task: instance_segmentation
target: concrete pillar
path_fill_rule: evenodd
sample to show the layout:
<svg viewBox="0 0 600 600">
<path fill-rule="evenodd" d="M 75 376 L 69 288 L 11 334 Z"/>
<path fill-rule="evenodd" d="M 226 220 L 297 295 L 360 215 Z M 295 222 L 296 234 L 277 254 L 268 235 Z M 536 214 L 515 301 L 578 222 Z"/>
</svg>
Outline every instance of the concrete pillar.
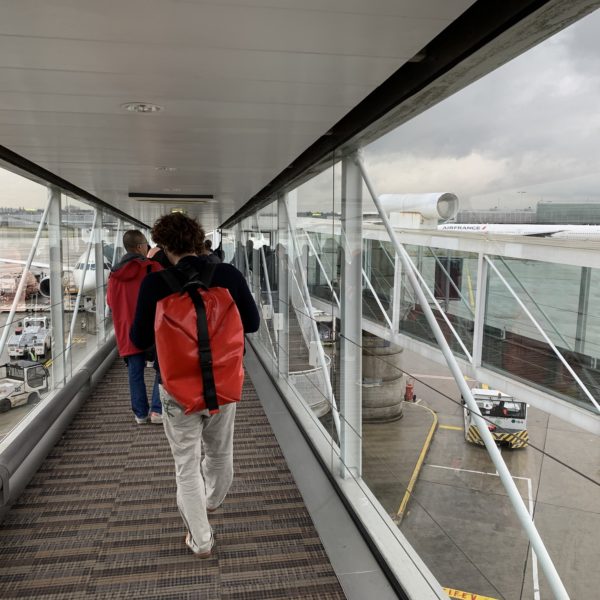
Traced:
<svg viewBox="0 0 600 600">
<path fill-rule="evenodd" d="M 399 419 L 403 416 L 403 402 L 406 385 L 406 376 L 400 368 L 402 348 L 397 345 L 376 336 L 363 332 L 362 379 L 362 396 L 363 422 L 387 422 Z"/>
</svg>

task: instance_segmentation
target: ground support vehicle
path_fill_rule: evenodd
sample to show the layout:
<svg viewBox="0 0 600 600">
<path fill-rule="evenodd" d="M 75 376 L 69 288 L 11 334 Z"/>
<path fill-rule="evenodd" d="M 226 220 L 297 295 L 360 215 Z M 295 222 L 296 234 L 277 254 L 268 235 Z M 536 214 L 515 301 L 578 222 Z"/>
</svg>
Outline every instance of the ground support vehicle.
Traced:
<svg viewBox="0 0 600 600">
<path fill-rule="evenodd" d="M 25 360 L 19 360 L 0 366 L 0 414 L 20 405 L 37 403 L 41 398 L 40 394 L 48 390 L 49 372 L 41 363 Z"/>
<path fill-rule="evenodd" d="M 31 351 L 34 353 L 36 358 L 44 358 L 51 348 L 52 338 L 50 323 L 50 318 L 47 316 L 30 316 L 24 318 L 8 341 L 8 353 L 11 358 L 28 358 Z"/>
<path fill-rule="evenodd" d="M 527 404 L 499 391 L 485 388 L 473 388 L 471 391 L 490 432 L 496 443 L 506 445 L 512 448 L 525 448 L 528 444 L 527 417 Z M 465 440 L 473 444 L 484 445 L 473 416 L 463 400 L 464 410 L 464 428 Z"/>
</svg>

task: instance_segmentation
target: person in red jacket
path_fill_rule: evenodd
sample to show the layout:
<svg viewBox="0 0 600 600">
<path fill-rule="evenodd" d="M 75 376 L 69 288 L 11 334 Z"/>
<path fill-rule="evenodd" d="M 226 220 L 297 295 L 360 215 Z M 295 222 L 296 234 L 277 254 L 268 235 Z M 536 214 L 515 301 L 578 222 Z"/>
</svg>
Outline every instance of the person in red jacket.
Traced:
<svg viewBox="0 0 600 600">
<path fill-rule="evenodd" d="M 138 295 L 142 281 L 148 273 L 163 269 L 158 262 L 145 258 L 149 250 L 149 245 L 144 235 L 139 230 L 128 230 L 123 236 L 123 243 L 126 253 L 108 277 L 107 303 L 111 309 L 119 354 L 124 359 L 127 366 L 132 409 L 137 423 L 142 424 L 149 421 L 158 424 L 162 423 L 162 409 L 158 386 L 159 380 L 157 371 L 152 393 L 151 404 L 149 405 L 144 376 L 144 371 L 146 364 L 146 353 L 130 340 L 129 332 L 134 319 Z"/>
</svg>

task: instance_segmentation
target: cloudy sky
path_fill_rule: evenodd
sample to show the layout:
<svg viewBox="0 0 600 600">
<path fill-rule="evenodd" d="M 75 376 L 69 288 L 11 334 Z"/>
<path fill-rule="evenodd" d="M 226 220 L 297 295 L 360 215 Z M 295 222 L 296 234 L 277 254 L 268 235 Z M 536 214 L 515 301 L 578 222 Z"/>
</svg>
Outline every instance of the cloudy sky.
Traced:
<svg viewBox="0 0 600 600">
<path fill-rule="evenodd" d="M 459 196 L 462 207 L 500 208 L 533 207 L 540 201 L 600 201 L 600 10 L 584 19 L 375 142 L 364 150 L 372 179 L 379 193 L 452 192 Z M 46 195 L 38 186 L 0 171 L 0 206 L 43 206 Z M 331 173 L 326 173 L 301 189 L 300 199 L 307 208 L 330 210 L 333 184 Z"/>
<path fill-rule="evenodd" d="M 370 145 L 366 150 L 371 175 L 379 193 L 449 191 L 459 195 L 462 207 L 533 207 L 539 201 L 600 201 L 600 10 L 584 19 Z"/>
</svg>

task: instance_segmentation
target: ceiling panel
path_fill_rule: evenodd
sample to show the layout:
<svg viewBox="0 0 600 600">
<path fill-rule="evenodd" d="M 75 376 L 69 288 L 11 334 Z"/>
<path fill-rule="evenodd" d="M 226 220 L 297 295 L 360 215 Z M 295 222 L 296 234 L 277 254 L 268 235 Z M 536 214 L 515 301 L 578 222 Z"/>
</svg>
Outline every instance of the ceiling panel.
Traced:
<svg viewBox="0 0 600 600">
<path fill-rule="evenodd" d="M 157 215 L 163 208 L 154 206 L 143 210 L 127 198 L 129 192 L 213 193 L 217 202 L 200 207 L 205 225 L 211 227 L 226 219 L 442 30 L 472 3 L 468 1 L 322 0 L 239 0 L 225 3 L 173 0 L 25 0 L 0 2 L 0 144 L 124 210 L 135 210 L 137 215 Z M 157 114 L 127 114 L 121 105 L 132 101 L 156 103 L 165 109 Z M 170 174 L 156 170 L 163 165 L 178 168 Z"/>
</svg>

